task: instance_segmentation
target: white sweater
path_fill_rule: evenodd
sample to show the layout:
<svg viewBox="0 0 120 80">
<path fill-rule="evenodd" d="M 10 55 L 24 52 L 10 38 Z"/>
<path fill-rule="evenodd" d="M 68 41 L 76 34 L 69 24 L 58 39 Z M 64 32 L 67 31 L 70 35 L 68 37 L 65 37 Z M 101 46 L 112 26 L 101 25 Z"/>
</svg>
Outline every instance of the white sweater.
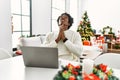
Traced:
<svg viewBox="0 0 120 80">
<path fill-rule="evenodd" d="M 83 47 L 80 34 L 77 32 L 72 31 L 70 30 L 66 30 L 65 32 L 64 30 L 65 37 L 68 39 L 64 44 L 62 40 L 57 43 L 55 41 L 58 36 L 59 32 L 50 32 L 46 37 L 44 44 L 44 46 L 51 47 L 57 47 L 58 48 L 59 58 L 70 60 L 74 60 L 74 61 L 78 60 L 78 57 L 79 59 L 81 52 L 82 54 L 83 48 Z"/>
</svg>

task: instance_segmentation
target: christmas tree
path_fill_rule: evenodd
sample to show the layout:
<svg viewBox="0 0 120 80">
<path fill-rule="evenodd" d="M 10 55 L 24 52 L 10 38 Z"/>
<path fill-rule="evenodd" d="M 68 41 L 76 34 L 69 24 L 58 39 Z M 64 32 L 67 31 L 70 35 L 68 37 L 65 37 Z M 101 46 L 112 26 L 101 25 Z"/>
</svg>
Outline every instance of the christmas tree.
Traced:
<svg viewBox="0 0 120 80">
<path fill-rule="evenodd" d="M 82 41 L 87 40 L 91 41 L 90 40 L 90 36 L 94 36 L 93 30 L 92 30 L 90 21 L 89 20 L 87 13 L 87 11 L 83 14 L 82 19 L 83 20 L 81 20 L 77 30 L 77 32 L 79 32 L 82 38 Z"/>
</svg>

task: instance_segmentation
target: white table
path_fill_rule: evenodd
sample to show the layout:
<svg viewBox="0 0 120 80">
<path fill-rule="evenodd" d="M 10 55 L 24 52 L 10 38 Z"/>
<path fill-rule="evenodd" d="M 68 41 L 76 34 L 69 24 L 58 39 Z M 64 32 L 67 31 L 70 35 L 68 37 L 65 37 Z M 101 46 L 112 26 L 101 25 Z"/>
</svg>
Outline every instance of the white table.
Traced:
<svg viewBox="0 0 120 80">
<path fill-rule="evenodd" d="M 59 69 L 41 68 L 25 67 L 23 61 L 22 56 L 18 56 L 18 57 L 11 58 L 3 60 L 0 60 L 0 80 L 53 80 L 53 77 L 57 74 L 58 70 L 62 67 L 59 67 Z M 59 61 L 61 62 L 61 66 L 62 65 L 68 64 L 68 61 L 63 60 Z M 117 77 L 120 77 L 120 70 L 115 70 L 115 74 L 119 76 Z M 76 65 L 80 63 L 71 62 L 71 63 Z"/>
<path fill-rule="evenodd" d="M 86 59 L 90 59 L 94 60 L 95 59 L 100 55 L 103 53 L 99 51 L 84 51 L 84 52 L 81 56 L 81 58 Z"/>
<path fill-rule="evenodd" d="M 60 68 L 58 69 L 44 68 L 27 67 L 24 66 L 24 64 L 22 56 L 17 56 L 17 57 L 1 60 L 0 61 L 0 80 L 53 80 L 53 77 L 56 75 L 58 71 L 61 67 L 59 66 Z M 62 59 L 60 62 L 64 65 L 67 64 L 67 61 L 63 61 L 65 62 L 63 63 Z"/>
</svg>

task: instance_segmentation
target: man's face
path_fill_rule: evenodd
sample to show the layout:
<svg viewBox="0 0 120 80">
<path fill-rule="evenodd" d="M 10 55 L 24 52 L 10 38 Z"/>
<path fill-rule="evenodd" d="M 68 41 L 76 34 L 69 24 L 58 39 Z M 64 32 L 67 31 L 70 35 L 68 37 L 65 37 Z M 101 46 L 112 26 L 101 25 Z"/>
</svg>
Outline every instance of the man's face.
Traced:
<svg viewBox="0 0 120 80">
<path fill-rule="evenodd" d="M 68 20 L 69 22 L 69 17 L 67 15 L 63 15 L 61 16 L 59 22 L 60 20 L 59 24 L 60 22 L 60 26 L 65 29 L 68 29 L 69 24 Z M 63 26 L 61 26 L 61 25 L 62 25 Z"/>
</svg>

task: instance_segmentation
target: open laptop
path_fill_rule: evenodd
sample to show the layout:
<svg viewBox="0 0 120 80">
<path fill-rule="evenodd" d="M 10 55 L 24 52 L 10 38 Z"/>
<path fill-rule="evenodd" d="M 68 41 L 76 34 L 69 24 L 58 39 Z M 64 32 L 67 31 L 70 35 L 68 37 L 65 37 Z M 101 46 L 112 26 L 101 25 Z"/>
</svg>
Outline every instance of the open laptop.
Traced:
<svg viewBox="0 0 120 80">
<path fill-rule="evenodd" d="M 58 49 L 57 48 L 47 47 L 34 47 L 22 46 L 21 48 L 23 56 L 23 58 L 25 66 L 30 67 L 36 67 L 51 68 L 58 68 Z"/>
</svg>

